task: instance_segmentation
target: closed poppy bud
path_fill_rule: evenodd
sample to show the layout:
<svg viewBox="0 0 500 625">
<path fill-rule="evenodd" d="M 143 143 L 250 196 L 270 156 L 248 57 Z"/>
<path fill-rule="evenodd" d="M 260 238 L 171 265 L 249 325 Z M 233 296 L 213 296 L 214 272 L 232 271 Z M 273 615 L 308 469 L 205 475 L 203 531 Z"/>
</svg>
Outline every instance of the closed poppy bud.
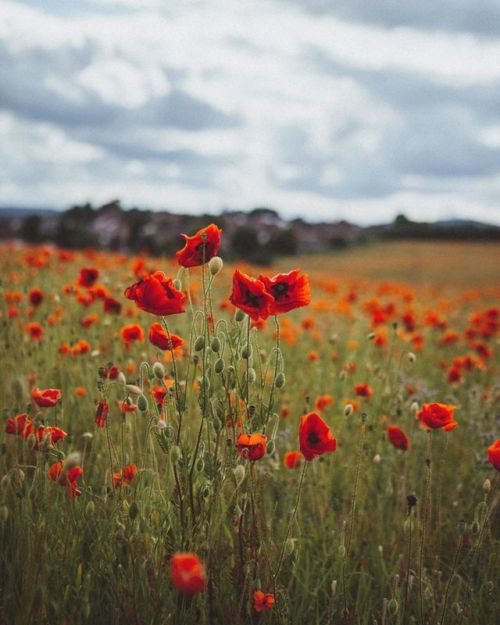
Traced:
<svg viewBox="0 0 500 625">
<path fill-rule="evenodd" d="M 240 322 L 242 322 L 243 321 L 245 317 L 245 313 L 242 311 L 238 309 L 235 314 L 235 321 Z"/>
<path fill-rule="evenodd" d="M 148 409 L 148 402 L 146 397 L 143 394 L 138 397 L 137 404 L 138 407 L 141 412 L 146 412 Z"/>
<path fill-rule="evenodd" d="M 220 341 L 218 337 L 214 337 L 212 340 L 211 344 L 211 348 L 213 352 L 218 353 L 220 350 L 221 346 Z"/>
<path fill-rule="evenodd" d="M 196 351 L 202 351 L 205 345 L 205 337 L 201 335 L 196 338 L 194 345 L 194 350 Z"/>
<path fill-rule="evenodd" d="M 159 362 L 155 362 L 153 365 L 153 372 L 156 378 L 161 379 L 163 379 L 165 375 L 165 371 L 163 365 Z"/>
<path fill-rule="evenodd" d="M 221 271 L 223 267 L 223 263 L 222 259 L 218 256 L 215 256 L 210 260 L 209 265 L 209 269 L 212 276 L 216 275 Z"/>
<path fill-rule="evenodd" d="M 242 483 L 245 478 L 245 468 L 242 464 L 238 464 L 233 471 L 235 477 L 236 483 L 238 487 L 241 486 Z"/>
<path fill-rule="evenodd" d="M 485 494 L 488 494 L 491 490 L 491 481 L 488 479 L 486 479 L 483 484 L 482 489 Z"/>
<path fill-rule="evenodd" d="M 279 372 L 277 375 L 275 380 L 275 384 L 276 388 L 280 389 L 284 387 L 286 383 L 286 380 L 285 375 L 283 372 Z"/>
<path fill-rule="evenodd" d="M 241 353 L 241 357 L 246 360 L 250 358 L 252 354 L 252 349 L 250 345 L 247 344 L 242 348 Z"/>
<path fill-rule="evenodd" d="M 215 361 L 214 368 L 215 373 L 220 374 L 224 371 L 225 365 L 224 360 L 221 358 L 219 358 Z"/>
<path fill-rule="evenodd" d="M 9 514 L 9 510 L 7 506 L 6 505 L 2 505 L 0 508 L 0 522 L 4 522 L 7 521 Z"/>
<path fill-rule="evenodd" d="M 275 445 L 274 440 L 270 440 L 267 444 L 266 449 L 266 453 L 267 455 L 271 455 L 274 453 L 275 449 Z"/>
</svg>

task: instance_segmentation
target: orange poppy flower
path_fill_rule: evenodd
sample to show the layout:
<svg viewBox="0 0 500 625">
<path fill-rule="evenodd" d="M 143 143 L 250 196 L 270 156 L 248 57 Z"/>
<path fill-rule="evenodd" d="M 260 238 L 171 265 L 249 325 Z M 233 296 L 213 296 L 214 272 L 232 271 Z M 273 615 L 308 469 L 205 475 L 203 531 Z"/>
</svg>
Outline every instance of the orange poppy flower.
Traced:
<svg viewBox="0 0 500 625">
<path fill-rule="evenodd" d="M 316 399 L 315 406 L 317 410 L 321 411 L 325 409 L 325 408 L 333 403 L 333 397 L 330 395 L 321 395 Z"/>
<path fill-rule="evenodd" d="M 33 388 L 31 392 L 32 399 L 36 402 L 38 406 L 43 407 L 52 407 L 56 405 L 61 399 L 62 395 L 62 391 L 58 389 L 51 389 L 41 390 L 37 388 Z"/>
<path fill-rule="evenodd" d="M 113 483 L 115 488 L 119 487 L 123 485 L 130 485 L 134 478 L 137 472 L 137 468 L 135 464 L 131 464 L 118 471 L 113 473 Z"/>
<path fill-rule="evenodd" d="M 421 411 L 418 414 L 419 421 L 425 428 L 436 429 L 442 429 L 446 431 L 451 431 L 458 425 L 453 416 L 457 406 L 438 403 L 432 403 L 430 404 L 423 404 Z"/>
<path fill-rule="evenodd" d="M 149 335 L 150 342 L 156 347 L 162 350 L 174 350 L 184 344 L 184 340 L 176 335 L 171 334 L 170 338 L 162 325 L 156 322 L 151 325 Z"/>
<path fill-rule="evenodd" d="M 266 452 L 267 438 L 265 435 L 259 433 L 247 434 L 241 433 L 237 440 L 237 448 L 241 456 L 252 461 L 258 460 L 264 456 Z"/>
<path fill-rule="evenodd" d="M 496 442 L 489 446 L 487 451 L 488 453 L 488 460 L 491 465 L 498 471 L 500 471 L 500 438 Z"/>
<path fill-rule="evenodd" d="M 264 284 L 261 280 L 255 279 L 236 269 L 233 275 L 233 286 L 230 298 L 231 303 L 249 315 L 254 321 L 260 318 L 265 319 L 269 316 L 273 298 L 267 291 Z"/>
<path fill-rule="evenodd" d="M 299 451 L 290 451 L 285 453 L 284 458 L 284 465 L 286 468 L 293 469 L 299 467 L 302 462 L 304 458 L 303 454 Z"/>
<path fill-rule="evenodd" d="M 398 449 L 403 451 L 407 451 L 410 447 L 410 443 L 408 438 L 406 434 L 398 427 L 393 425 L 389 425 L 387 429 L 387 435 L 388 439 L 394 447 Z"/>
<path fill-rule="evenodd" d="M 192 594 L 204 591 L 206 582 L 205 577 L 205 573 L 203 565 L 199 558 L 195 554 L 189 553 L 175 553 L 172 557 L 170 562 L 171 578 L 178 591 Z"/>
<path fill-rule="evenodd" d="M 166 277 L 162 272 L 158 271 L 145 277 L 125 290 L 125 295 L 128 299 L 133 300 L 140 309 L 155 315 L 162 316 L 170 315 L 185 312 L 183 303 L 186 298 L 185 294 L 175 288 L 171 279 Z"/>
<path fill-rule="evenodd" d="M 132 325 L 125 326 L 120 329 L 120 336 L 125 343 L 128 344 L 135 341 L 140 341 L 141 343 L 144 339 L 144 331 L 142 327 L 138 324 L 130 324 Z"/>
<path fill-rule="evenodd" d="M 259 280 L 263 282 L 267 291 L 272 295 L 273 299 L 270 308 L 270 314 L 278 314 L 285 313 L 297 308 L 310 305 L 311 297 L 308 274 L 300 274 L 300 270 L 296 269 L 284 274 L 278 274 L 271 278 L 260 275 Z"/>
<path fill-rule="evenodd" d="M 253 604 L 255 611 L 259 613 L 266 611 L 271 610 L 275 603 L 275 598 L 273 594 L 269 593 L 265 593 L 261 590 L 258 590 L 253 593 Z"/>
<path fill-rule="evenodd" d="M 190 237 L 184 234 L 180 235 L 185 239 L 185 245 L 181 250 L 176 253 L 179 265 L 187 268 L 190 267 L 200 266 L 207 262 L 217 254 L 220 244 L 222 230 L 212 223 L 210 225 L 200 230 L 194 235 Z"/>
<path fill-rule="evenodd" d="M 325 453 L 334 452 L 336 449 L 336 441 L 330 429 L 323 419 L 316 412 L 312 412 L 302 416 L 299 428 L 299 435 L 300 449 L 306 460 L 311 461 L 316 457 Z"/>
</svg>

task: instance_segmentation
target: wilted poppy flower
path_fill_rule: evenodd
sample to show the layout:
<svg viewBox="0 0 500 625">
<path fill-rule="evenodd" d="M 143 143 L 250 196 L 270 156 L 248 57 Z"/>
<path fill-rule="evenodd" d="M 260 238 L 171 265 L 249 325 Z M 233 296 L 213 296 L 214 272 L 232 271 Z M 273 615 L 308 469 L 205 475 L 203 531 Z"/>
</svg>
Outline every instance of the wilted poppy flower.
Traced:
<svg viewBox="0 0 500 625">
<path fill-rule="evenodd" d="M 119 487 L 123 484 L 128 485 L 132 482 L 137 472 L 137 468 L 135 464 L 131 464 L 118 471 L 113 473 L 113 483 L 115 488 Z"/>
<path fill-rule="evenodd" d="M 52 407 L 56 405 L 61 399 L 62 395 L 62 391 L 58 389 L 51 389 L 41 390 L 37 388 L 32 388 L 31 395 L 34 401 L 41 407 Z"/>
<path fill-rule="evenodd" d="M 260 275 L 259 280 L 263 282 L 267 291 L 272 295 L 273 299 L 270 308 L 270 314 L 278 314 L 285 313 L 297 308 L 309 305 L 311 300 L 311 296 L 308 275 L 302 274 L 296 269 L 284 274 L 278 274 L 271 278 Z"/>
<path fill-rule="evenodd" d="M 37 307 L 40 305 L 43 300 L 43 292 L 38 288 L 33 288 L 29 293 L 29 299 L 32 306 Z"/>
<path fill-rule="evenodd" d="M 488 460 L 491 465 L 498 471 L 500 471 L 500 438 L 497 441 L 488 447 Z"/>
<path fill-rule="evenodd" d="M 179 264 L 184 267 L 192 267 L 199 266 L 207 262 L 217 254 L 220 244 L 222 230 L 212 223 L 210 225 L 200 230 L 194 235 L 190 237 L 184 234 L 180 235 L 185 238 L 185 246 L 179 251 L 176 254 Z"/>
<path fill-rule="evenodd" d="M 168 350 L 172 349 L 174 350 L 178 347 L 184 344 L 184 340 L 176 335 L 170 335 L 170 339 L 164 327 L 160 323 L 156 322 L 151 325 L 149 335 L 149 340 L 153 345 L 162 350 Z"/>
<path fill-rule="evenodd" d="M 186 295 L 175 288 L 171 279 L 166 277 L 162 272 L 158 271 L 145 277 L 125 290 L 125 296 L 129 299 L 134 301 L 139 308 L 147 312 L 157 315 L 162 316 L 180 313 L 185 311 L 183 304 Z"/>
<path fill-rule="evenodd" d="M 254 279 L 240 271 L 236 270 L 233 275 L 233 287 L 230 299 L 232 304 L 246 313 L 254 320 L 258 320 L 259 318 L 266 319 L 270 314 L 270 308 L 274 299 L 267 291 L 264 284 L 261 280 Z"/>
<path fill-rule="evenodd" d="M 64 440 L 68 434 L 63 430 L 56 426 L 39 426 L 37 433 L 37 437 L 41 440 L 48 436 L 51 444 L 55 444 L 61 440 Z"/>
<path fill-rule="evenodd" d="M 24 413 L 7 419 L 6 428 L 6 432 L 9 434 L 19 435 L 25 438 L 32 432 L 33 428 L 33 423 L 27 414 Z"/>
<path fill-rule="evenodd" d="M 290 469 L 297 468 L 301 463 L 304 458 L 303 454 L 299 451 L 290 451 L 285 453 L 284 458 L 284 466 Z"/>
<path fill-rule="evenodd" d="M 135 412 L 137 409 L 137 405 L 133 403 L 126 401 L 118 401 L 118 406 L 121 412 L 124 413 L 128 413 Z"/>
<path fill-rule="evenodd" d="M 312 412 L 302 416 L 299 428 L 299 436 L 300 448 L 306 460 L 310 461 L 316 457 L 329 452 L 334 452 L 336 449 L 336 440 L 327 424 L 317 413 Z"/>
<path fill-rule="evenodd" d="M 104 427 L 109 413 L 109 405 L 106 401 L 102 400 L 97 403 L 95 416 L 94 420 L 97 425 L 102 428 Z"/>
<path fill-rule="evenodd" d="M 123 341 L 127 344 L 136 341 L 142 342 L 144 339 L 144 331 L 142 327 L 138 324 L 130 324 L 132 325 L 125 326 L 120 329 L 120 335 Z"/>
<path fill-rule="evenodd" d="M 78 283 L 81 286 L 89 288 L 94 285 L 94 284 L 98 278 L 99 274 L 99 270 L 95 268 L 81 268 L 80 275 Z"/>
<path fill-rule="evenodd" d="M 407 451 L 410 447 L 410 443 L 408 438 L 406 434 L 398 427 L 391 424 L 387 429 L 387 435 L 388 439 L 394 447 L 403 451 Z"/>
<path fill-rule="evenodd" d="M 372 387 L 370 385 L 366 384 L 357 384 L 354 388 L 354 392 L 355 392 L 357 396 L 365 397 L 370 398 L 373 393 Z"/>
<path fill-rule="evenodd" d="M 421 411 L 418 414 L 419 421 L 424 427 L 432 429 L 443 429 L 446 431 L 450 431 L 457 426 L 457 423 L 453 417 L 457 406 L 438 403 L 432 403 L 430 404 L 423 404 Z"/>
<path fill-rule="evenodd" d="M 171 576 L 172 581 L 176 587 L 180 592 L 193 593 L 202 592 L 205 588 L 205 573 L 203 565 L 199 558 L 195 554 L 189 553 L 175 553 L 172 557 L 170 562 Z"/>
<path fill-rule="evenodd" d="M 263 457 L 266 453 L 267 437 L 261 433 L 247 434 L 241 433 L 237 440 L 237 449 L 242 457 L 254 461 Z"/>
<path fill-rule="evenodd" d="M 36 322 L 31 322 L 26 325 L 26 329 L 32 339 L 37 340 L 41 340 L 43 336 L 43 328 L 40 323 Z"/>
<path fill-rule="evenodd" d="M 253 593 L 253 605 L 256 612 L 262 612 L 266 611 L 271 610 L 275 603 L 275 598 L 273 594 L 269 593 L 265 593 L 261 590 L 258 590 Z"/>
<path fill-rule="evenodd" d="M 83 475 L 83 470 L 81 466 L 72 466 L 66 469 L 61 462 L 56 462 L 50 466 L 48 473 L 50 480 L 57 481 L 62 486 L 66 486 L 66 492 L 69 498 L 74 498 L 80 496 L 81 492 L 76 483 L 79 478 Z"/>
</svg>

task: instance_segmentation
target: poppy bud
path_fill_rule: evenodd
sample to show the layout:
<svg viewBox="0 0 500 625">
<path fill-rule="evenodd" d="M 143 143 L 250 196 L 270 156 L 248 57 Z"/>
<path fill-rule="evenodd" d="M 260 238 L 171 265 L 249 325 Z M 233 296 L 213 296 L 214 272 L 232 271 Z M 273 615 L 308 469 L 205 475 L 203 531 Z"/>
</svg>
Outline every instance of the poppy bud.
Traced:
<svg viewBox="0 0 500 625">
<path fill-rule="evenodd" d="M 212 276 L 216 275 L 221 271 L 223 267 L 223 263 L 222 259 L 218 256 L 215 256 L 209 260 L 209 270 Z"/>
<path fill-rule="evenodd" d="M 98 372 L 99 377 L 104 379 L 108 377 L 108 369 L 105 367 L 99 367 Z"/>
<path fill-rule="evenodd" d="M 0 522 L 6 522 L 8 518 L 9 514 L 9 510 L 7 506 L 6 505 L 2 505 L 0 508 Z"/>
<path fill-rule="evenodd" d="M 376 454 L 373 458 L 373 463 L 378 464 L 380 464 L 381 460 L 381 458 L 380 454 Z"/>
<path fill-rule="evenodd" d="M 256 379 L 256 373 L 254 369 L 253 368 L 249 368 L 247 373 L 248 375 L 248 383 L 251 384 L 255 383 Z"/>
<path fill-rule="evenodd" d="M 198 352 L 203 350 L 203 349 L 205 345 L 205 337 L 201 335 L 200 334 L 195 341 L 194 346 L 194 350 Z"/>
<path fill-rule="evenodd" d="M 177 463 L 181 458 L 182 457 L 182 453 L 180 449 L 177 445 L 173 445 L 171 449 L 171 458 L 173 463 Z"/>
<path fill-rule="evenodd" d="M 125 374 L 121 371 L 120 371 L 117 377 L 117 382 L 123 385 L 126 385 L 126 379 Z"/>
<path fill-rule="evenodd" d="M 130 394 L 138 397 L 138 396 L 142 395 L 142 390 L 137 385 L 131 384 L 127 384 L 126 387 L 128 391 Z"/>
<path fill-rule="evenodd" d="M 146 397 L 143 394 L 138 397 L 137 404 L 138 407 L 141 412 L 146 412 L 148 409 L 148 402 Z"/>
<path fill-rule="evenodd" d="M 80 465 L 81 461 L 81 454 L 78 452 L 71 452 L 66 458 L 64 462 L 63 470 L 66 471 L 79 465 Z"/>
<path fill-rule="evenodd" d="M 210 486 L 207 484 L 205 484 L 202 488 L 200 492 L 201 495 L 203 499 L 207 499 L 209 497 L 210 493 Z"/>
<path fill-rule="evenodd" d="M 163 364 L 159 362 L 155 362 L 153 365 L 153 372 L 156 378 L 159 379 L 163 379 L 165 375 L 165 372 Z"/>
<path fill-rule="evenodd" d="M 419 406 L 417 402 L 413 402 L 411 405 L 410 409 L 412 414 L 416 415 L 416 414 L 419 410 Z"/>
<path fill-rule="evenodd" d="M 140 513 L 138 505 L 134 500 L 130 506 L 128 513 L 131 520 L 134 520 L 139 514 Z"/>
<path fill-rule="evenodd" d="M 293 552 L 295 548 L 295 539 L 291 538 L 288 538 L 285 543 L 285 545 L 284 552 L 286 557 L 290 556 Z"/>
<path fill-rule="evenodd" d="M 195 467 L 197 472 L 201 472 L 200 473 L 204 470 L 205 464 L 203 458 L 199 458 L 196 463 Z"/>
<path fill-rule="evenodd" d="M 374 332 L 370 332 L 372 333 L 368 334 L 367 338 L 368 340 L 372 340 L 376 337 L 376 333 Z"/>
<path fill-rule="evenodd" d="M 341 544 L 338 549 L 338 553 L 340 558 L 344 558 L 346 554 L 346 549 L 344 544 Z"/>
<path fill-rule="evenodd" d="M 241 357 L 246 360 L 250 358 L 252 354 L 252 349 L 250 345 L 247 344 L 242 348 L 241 353 Z"/>
<path fill-rule="evenodd" d="M 409 352 L 407 355 L 407 359 L 410 364 L 414 364 L 416 361 L 416 356 L 413 352 Z"/>
<path fill-rule="evenodd" d="M 487 494 L 491 491 L 491 481 L 488 479 L 486 479 L 483 484 L 482 488 L 484 493 Z"/>
<path fill-rule="evenodd" d="M 276 377 L 275 382 L 275 384 L 276 388 L 280 389 L 284 387 L 286 383 L 286 380 L 285 376 L 283 372 L 279 372 Z"/>
<path fill-rule="evenodd" d="M 393 598 L 389 601 L 388 606 L 389 613 L 393 616 L 397 614 L 399 608 L 397 600 Z"/>
<path fill-rule="evenodd" d="M 471 530 L 472 534 L 476 535 L 478 534 L 480 530 L 480 526 L 478 522 L 476 521 L 474 521 L 471 525 Z"/>
<path fill-rule="evenodd" d="M 220 419 L 216 416 L 215 416 L 213 420 L 213 426 L 216 433 L 220 432 L 222 428 L 222 423 Z"/>
<path fill-rule="evenodd" d="M 94 501 L 91 500 L 87 503 L 85 511 L 88 516 L 92 516 L 95 512 L 95 505 Z"/>
<path fill-rule="evenodd" d="M 224 371 L 225 364 L 223 359 L 222 358 L 218 358 L 220 359 L 217 359 L 214 365 L 214 369 L 215 373 L 220 374 Z"/>
<path fill-rule="evenodd" d="M 347 417 L 351 416 L 353 413 L 354 409 L 352 404 L 346 404 L 345 408 L 344 409 L 344 415 Z"/>
<path fill-rule="evenodd" d="M 337 585 L 337 580 L 333 580 L 331 584 L 331 587 L 332 597 L 334 597 L 336 593 Z"/>
<path fill-rule="evenodd" d="M 211 344 L 211 348 L 213 352 L 218 353 L 220 350 L 221 346 L 220 341 L 218 337 L 214 337 L 212 340 Z"/>
<path fill-rule="evenodd" d="M 267 444 L 266 448 L 266 452 L 268 455 L 272 455 L 274 453 L 275 449 L 275 444 L 273 440 L 270 440 Z"/>
<path fill-rule="evenodd" d="M 242 322 L 245 318 L 246 316 L 244 312 L 239 309 L 235 312 L 235 316 L 234 317 L 236 322 Z"/>
<path fill-rule="evenodd" d="M 245 468 L 242 464 L 238 464 L 233 471 L 235 478 L 237 486 L 237 487 L 241 486 L 241 485 L 245 478 Z"/>
<path fill-rule="evenodd" d="M 182 289 L 182 283 L 180 279 L 178 278 L 177 278 L 172 281 L 173 286 L 179 291 Z"/>
</svg>

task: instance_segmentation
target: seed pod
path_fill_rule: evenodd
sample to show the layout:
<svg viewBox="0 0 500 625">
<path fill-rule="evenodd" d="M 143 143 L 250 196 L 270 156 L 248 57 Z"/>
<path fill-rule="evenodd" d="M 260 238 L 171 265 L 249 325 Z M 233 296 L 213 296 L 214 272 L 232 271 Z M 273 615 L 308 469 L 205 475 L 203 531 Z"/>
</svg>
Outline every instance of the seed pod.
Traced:
<svg viewBox="0 0 500 625">
<path fill-rule="evenodd" d="M 148 402 L 147 398 L 143 395 L 140 395 L 137 401 L 137 405 L 138 407 L 141 412 L 146 412 L 148 409 Z"/>
<path fill-rule="evenodd" d="M 237 486 L 237 487 L 241 486 L 241 485 L 245 478 L 245 472 L 246 474 L 245 468 L 242 464 L 238 464 L 233 471 L 235 478 Z"/>
<path fill-rule="evenodd" d="M 381 460 L 381 458 L 380 454 L 375 454 L 375 456 L 373 458 L 373 463 L 378 464 L 380 464 Z"/>
<path fill-rule="evenodd" d="M 93 500 L 90 500 L 87 504 L 85 510 L 87 516 L 92 516 L 95 512 L 95 504 Z"/>
<path fill-rule="evenodd" d="M 344 558 L 346 554 L 346 549 L 344 545 L 345 544 L 341 544 L 338 549 L 338 551 L 339 557 Z"/>
<path fill-rule="evenodd" d="M 275 384 L 276 388 L 280 389 L 284 387 L 286 383 L 286 380 L 285 375 L 283 372 L 279 372 L 277 375 L 275 380 Z"/>
<path fill-rule="evenodd" d="M 194 350 L 198 352 L 203 350 L 203 349 L 205 345 L 205 337 L 201 335 L 200 334 L 195 341 L 194 346 Z"/>
<path fill-rule="evenodd" d="M 223 263 L 222 259 L 218 256 L 214 256 L 209 262 L 209 270 L 212 276 L 216 275 L 221 271 L 223 267 Z"/>
<path fill-rule="evenodd" d="M 244 312 L 238 309 L 236 312 L 234 317 L 236 322 L 241 322 L 245 319 L 245 315 L 246 316 Z"/>
<path fill-rule="evenodd" d="M 224 361 L 222 358 L 218 358 L 215 363 L 214 365 L 214 369 L 215 373 L 220 374 L 224 371 L 225 365 Z"/>
<path fill-rule="evenodd" d="M 163 379 L 165 375 L 165 370 L 163 364 L 159 362 L 155 362 L 153 365 L 153 372 L 156 378 L 161 379 Z"/>
<path fill-rule="evenodd" d="M 218 337 L 214 337 L 212 340 L 211 344 L 211 348 L 213 352 L 217 353 L 219 352 L 221 348 L 221 344 L 219 339 Z"/>
</svg>

